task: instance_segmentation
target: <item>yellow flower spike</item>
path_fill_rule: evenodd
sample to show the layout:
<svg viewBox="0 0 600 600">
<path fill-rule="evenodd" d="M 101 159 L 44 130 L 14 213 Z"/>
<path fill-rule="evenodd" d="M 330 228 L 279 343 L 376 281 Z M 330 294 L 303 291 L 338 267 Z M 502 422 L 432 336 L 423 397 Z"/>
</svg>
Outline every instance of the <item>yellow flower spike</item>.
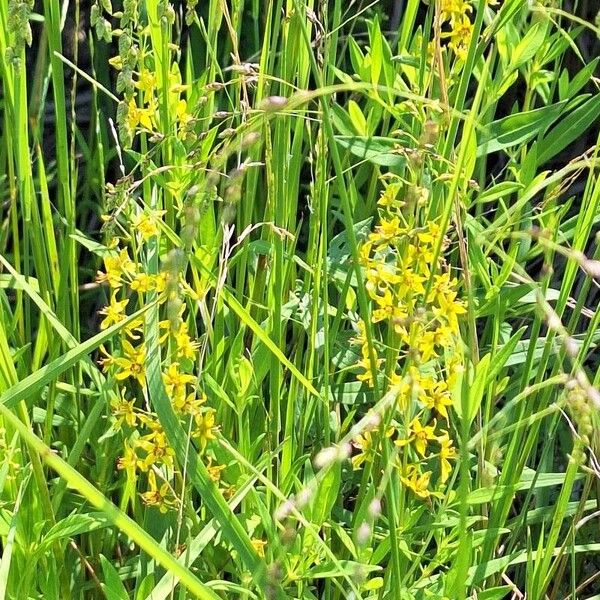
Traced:
<svg viewBox="0 0 600 600">
<path fill-rule="evenodd" d="M 101 331 L 111 326 L 124 320 L 126 316 L 125 309 L 129 301 L 128 299 L 118 301 L 116 298 L 116 293 L 112 293 L 110 304 L 99 311 L 100 314 L 105 316 L 100 325 Z"/>
<path fill-rule="evenodd" d="M 446 482 L 452 470 L 452 467 L 448 459 L 453 459 L 457 457 L 457 451 L 455 449 L 447 431 L 443 430 L 441 436 L 438 436 L 437 440 L 441 446 L 439 455 L 440 459 L 440 479 L 442 483 Z"/>
<path fill-rule="evenodd" d="M 146 351 L 143 343 L 135 349 L 127 339 L 122 339 L 122 345 L 125 355 L 114 359 L 114 364 L 121 369 L 115 376 L 117 380 L 123 380 L 130 377 L 136 379 L 143 388 L 146 382 L 145 369 L 145 361 Z"/>
</svg>

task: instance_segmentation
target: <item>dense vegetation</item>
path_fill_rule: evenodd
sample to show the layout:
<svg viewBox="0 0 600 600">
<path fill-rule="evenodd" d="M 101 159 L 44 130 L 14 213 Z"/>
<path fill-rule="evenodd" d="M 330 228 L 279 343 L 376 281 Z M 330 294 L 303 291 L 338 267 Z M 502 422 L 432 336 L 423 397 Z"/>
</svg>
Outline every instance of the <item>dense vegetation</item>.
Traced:
<svg viewBox="0 0 600 600">
<path fill-rule="evenodd" d="M 7 0 L 0 2 L 0 203 L 0 597 L 13 599 L 387 599 L 600 598 L 599 372 L 598 368 L 600 255 L 599 82 L 600 18 L 593 0 L 395 0 L 391 1 L 227 0 Z"/>
</svg>

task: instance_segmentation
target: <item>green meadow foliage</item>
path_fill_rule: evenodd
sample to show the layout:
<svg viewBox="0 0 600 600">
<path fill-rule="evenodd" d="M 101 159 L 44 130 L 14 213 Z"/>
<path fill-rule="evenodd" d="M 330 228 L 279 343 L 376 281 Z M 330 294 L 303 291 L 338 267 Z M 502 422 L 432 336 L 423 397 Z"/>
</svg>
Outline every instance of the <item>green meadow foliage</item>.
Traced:
<svg viewBox="0 0 600 600">
<path fill-rule="evenodd" d="M 0 599 L 386 600 L 600 598 L 598 301 L 600 280 L 599 21 L 594 3 L 583 0 L 393 0 L 316 2 L 312 0 L 5 0 L 0 3 L 0 511 Z"/>
</svg>

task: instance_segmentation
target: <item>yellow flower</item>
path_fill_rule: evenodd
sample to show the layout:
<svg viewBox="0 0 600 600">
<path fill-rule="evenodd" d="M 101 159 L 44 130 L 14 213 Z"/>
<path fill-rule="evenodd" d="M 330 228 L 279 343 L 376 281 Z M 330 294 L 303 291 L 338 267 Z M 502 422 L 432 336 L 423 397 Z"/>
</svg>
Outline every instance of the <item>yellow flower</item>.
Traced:
<svg viewBox="0 0 600 600">
<path fill-rule="evenodd" d="M 220 481 L 222 472 L 225 468 L 225 465 L 221 465 L 217 464 L 213 465 L 213 458 L 209 456 L 206 467 L 211 480 L 217 483 Z"/>
<path fill-rule="evenodd" d="M 185 394 L 185 388 L 186 384 L 196 381 L 196 377 L 193 375 L 181 373 L 179 369 L 179 364 L 175 362 L 170 365 L 165 373 L 163 373 L 163 379 L 165 386 L 168 395 L 172 398 L 181 394 Z"/>
<path fill-rule="evenodd" d="M 195 427 L 192 433 L 193 437 L 199 440 L 200 450 L 204 451 L 209 441 L 216 439 L 215 432 L 217 428 L 215 426 L 215 412 L 213 409 L 209 409 L 202 413 L 196 414 L 194 418 L 195 423 Z"/>
<path fill-rule="evenodd" d="M 437 353 L 435 351 L 435 332 L 431 331 L 424 331 L 417 337 L 416 342 L 417 348 L 419 352 L 421 363 L 427 363 L 432 357 L 437 357 Z"/>
<path fill-rule="evenodd" d="M 357 379 L 360 381 L 366 381 L 369 387 L 374 387 L 374 384 L 376 375 L 372 371 L 371 367 L 371 363 L 367 344 L 365 344 L 362 349 L 362 353 L 363 357 L 356 365 L 365 370 L 365 372 L 357 375 Z M 378 367 L 383 363 L 383 359 L 377 358 L 376 356 L 376 367 Z"/>
<path fill-rule="evenodd" d="M 461 19 L 453 23 L 453 28 L 450 34 L 450 41 L 449 46 L 460 60 L 465 61 L 466 59 L 473 29 L 473 25 L 468 16 L 464 15 Z"/>
<path fill-rule="evenodd" d="M 187 358 L 191 360 L 195 359 L 197 351 L 199 347 L 199 343 L 192 340 L 188 333 L 188 327 L 187 323 L 182 323 L 174 336 L 177 348 L 177 356 Z"/>
<path fill-rule="evenodd" d="M 105 315 L 105 317 L 100 324 L 100 328 L 103 330 L 114 324 L 118 323 L 125 319 L 125 309 L 128 303 L 128 299 L 117 301 L 116 297 L 116 293 L 112 293 L 110 304 L 99 311 L 99 314 Z"/>
<path fill-rule="evenodd" d="M 121 286 L 122 282 L 122 275 L 131 276 L 135 271 L 135 263 L 129 257 L 127 249 L 123 248 L 116 254 L 108 255 L 104 257 L 105 273 L 99 272 L 96 279 L 98 283 L 108 282 L 112 288 L 117 288 Z"/>
<path fill-rule="evenodd" d="M 372 314 L 372 322 L 375 323 L 386 320 L 392 320 L 394 324 L 403 322 L 407 318 L 408 314 L 406 308 L 394 300 L 392 294 L 387 289 L 385 295 L 379 299 L 378 303 L 380 308 L 374 310 Z"/>
<path fill-rule="evenodd" d="M 114 429 L 120 429 L 124 421 L 130 428 L 135 426 L 137 420 L 134 407 L 135 400 L 127 400 L 125 397 L 125 390 L 121 388 L 121 396 L 117 399 L 113 399 L 111 402 L 112 413 L 115 420 L 113 425 Z"/>
<path fill-rule="evenodd" d="M 463 16 L 472 11 L 471 5 L 466 0 L 442 0 L 442 8 L 441 17 L 442 21 L 454 20 Z"/>
<path fill-rule="evenodd" d="M 450 273 L 446 272 L 444 273 L 435 275 L 433 281 L 429 295 L 427 299 L 429 303 L 439 302 L 442 297 L 455 292 L 457 281 L 456 279 L 451 279 Z"/>
<path fill-rule="evenodd" d="M 116 380 L 123 380 L 131 377 L 137 380 L 142 387 L 145 386 L 145 360 L 146 352 L 143 343 L 135 349 L 130 342 L 123 338 L 122 345 L 125 356 L 114 359 L 114 364 L 121 369 L 116 375 Z"/>
<path fill-rule="evenodd" d="M 435 345 L 444 348 L 448 348 L 452 345 L 453 339 L 453 335 L 452 331 L 447 325 L 441 325 L 435 329 L 433 333 L 434 335 L 434 341 Z"/>
<path fill-rule="evenodd" d="M 423 457 L 425 457 L 428 440 L 436 440 L 435 431 L 436 422 L 431 426 L 423 426 L 416 417 L 412 422 L 410 427 L 412 431 L 416 451 Z"/>
<path fill-rule="evenodd" d="M 354 440 L 354 444 L 360 451 L 352 457 L 351 461 L 353 469 L 359 469 L 360 467 L 365 461 L 372 462 L 373 439 L 370 431 L 365 431 L 364 433 L 356 436 Z"/>
<path fill-rule="evenodd" d="M 146 505 L 158 507 L 161 513 L 166 513 L 169 507 L 174 505 L 174 501 L 168 497 L 172 494 L 170 494 L 170 488 L 167 482 L 163 483 L 159 488 L 156 482 L 156 477 L 154 471 L 151 470 L 148 474 L 148 483 L 149 489 L 145 492 L 141 494 L 142 499 Z"/>
<path fill-rule="evenodd" d="M 148 211 L 140 214 L 133 219 L 133 224 L 137 233 L 139 233 L 144 241 L 148 241 L 159 233 L 159 229 L 158 222 L 161 216 L 165 214 L 165 211 Z"/>
<path fill-rule="evenodd" d="M 376 245 L 387 244 L 407 232 L 406 228 L 400 225 L 399 218 L 394 216 L 391 220 L 381 219 L 380 223 L 381 224 L 375 227 L 375 232 L 370 234 L 369 241 L 376 244 Z"/>
<path fill-rule="evenodd" d="M 395 442 L 397 446 L 402 447 L 413 441 L 414 443 L 416 451 L 424 458 L 426 454 L 428 441 L 437 440 L 435 433 L 435 428 L 436 422 L 431 426 L 423 426 L 417 417 L 414 418 L 409 427 L 409 435 L 404 439 L 400 439 Z"/>
<path fill-rule="evenodd" d="M 163 464 L 168 467 L 173 467 L 174 450 L 168 444 L 165 432 L 161 428 L 157 428 L 149 434 L 137 441 L 137 447 L 141 449 L 147 453 L 145 458 L 139 463 L 142 470 L 146 471 L 151 467 Z"/>
<path fill-rule="evenodd" d="M 183 394 L 178 395 L 173 398 L 173 404 L 175 409 L 179 412 L 185 414 L 195 415 L 199 413 L 203 404 L 206 402 L 206 396 L 203 394 L 197 399 L 195 391 L 187 395 Z"/>
<path fill-rule="evenodd" d="M 402 201 L 398 201 L 397 197 L 402 187 L 402 183 L 398 182 L 394 182 L 388 184 L 385 188 L 380 197 L 378 201 L 378 205 L 387 208 L 401 208 L 406 204 Z"/>
<path fill-rule="evenodd" d="M 153 276 L 142 272 L 139 272 L 134 278 L 130 285 L 131 290 L 140 293 L 144 293 L 152 290 L 154 286 L 154 280 Z"/>
<path fill-rule="evenodd" d="M 119 457 L 117 464 L 117 469 L 122 470 L 126 470 L 128 474 L 133 475 L 138 465 L 138 459 L 137 455 L 135 451 L 129 444 L 128 440 L 124 440 L 124 448 L 122 457 Z"/>
<path fill-rule="evenodd" d="M 446 322 L 453 333 L 458 333 L 459 329 L 458 320 L 457 316 L 466 313 L 466 309 L 463 302 L 456 299 L 456 292 L 448 292 L 450 293 L 440 295 L 438 298 L 439 307 L 434 308 L 434 314 L 439 318 Z"/>
<path fill-rule="evenodd" d="M 152 100 L 154 91 L 156 87 L 156 78 L 155 74 L 147 69 L 145 69 L 140 72 L 138 82 L 134 85 L 144 93 L 144 102 L 148 103 Z"/>
<path fill-rule="evenodd" d="M 187 103 L 185 99 L 181 99 L 177 102 L 176 109 L 176 114 L 180 129 L 183 129 L 189 122 L 193 120 L 192 116 L 187 110 Z"/>
<path fill-rule="evenodd" d="M 143 318 L 139 318 L 129 322 L 122 330 L 130 339 L 135 340 L 139 340 L 143 332 L 144 324 Z"/>
<path fill-rule="evenodd" d="M 252 537 L 251 542 L 252 545 L 259 557 L 264 558 L 265 556 L 265 551 L 264 549 L 267 544 L 267 542 L 263 540 L 257 538 L 253 538 Z"/>
<path fill-rule="evenodd" d="M 411 267 L 406 267 L 401 270 L 399 285 L 399 296 L 404 297 L 409 295 L 422 294 L 426 293 L 423 284 L 427 278 L 416 273 Z"/>
<path fill-rule="evenodd" d="M 115 361 L 116 359 L 105 349 L 103 345 L 100 345 L 99 349 L 104 358 L 98 360 L 98 362 L 101 367 L 103 372 L 106 373 L 110 368 L 116 364 Z"/>
<path fill-rule="evenodd" d="M 435 387 L 423 394 L 419 396 L 419 400 L 430 410 L 434 409 L 447 420 L 448 418 L 447 407 L 452 405 L 452 401 L 450 393 L 449 393 L 445 382 L 442 381 L 435 384 Z"/>
<path fill-rule="evenodd" d="M 425 231 L 420 231 L 417 235 L 418 239 L 420 243 L 429 245 L 434 246 L 437 240 L 441 234 L 441 228 L 439 224 L 433 221 L 427 222 L 427 227 Z"/>
<path fill-rule="evenodd" d="M 449 459 L 454 459 L 457 455 L 456 449 L 453 446 L 447 431 L 442 431 L 442 435 L 437 438 L 438 441 L 441 447 L 439 455 L 440 459 L 440 478 L 442 483 L 446 482 L 451 472 L 452 468 Z"/>
<path fill-rule="evenodd" d="M 405 476 L 400 477 L 402 483 L 419 497 L 426 500 L 431 494 L 428 488 L 432 472 L 430 471 L 421 474 L 415 465 L 408 465 Z"/>
<path fill-rule="evenodd" d="M 127 116 L 127 125 L 132 132 L 139 125 L 148 130 L 153 131 L 153 121 L 156 111 L 154 107 L 142 108 L 138 108 L 133 97 L 129 102 Z"/>
</svg>

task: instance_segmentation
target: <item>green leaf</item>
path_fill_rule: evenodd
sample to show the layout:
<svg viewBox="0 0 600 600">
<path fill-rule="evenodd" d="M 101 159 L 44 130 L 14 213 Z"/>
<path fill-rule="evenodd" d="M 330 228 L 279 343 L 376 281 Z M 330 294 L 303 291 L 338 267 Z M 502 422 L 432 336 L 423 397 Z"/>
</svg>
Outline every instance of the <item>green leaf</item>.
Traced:
<svg viewBox="0 0 600 600">
<path fill-rule="evenodd" d="M 486 380 L 486 386 L 492 383 L 505 366 L 509 358 L 513 353 L 520 339 L 526 330 L 527 328 L 524 326 L 516 332 L 504 346 L 497 352 L 496 352 L 491 360 Z"/>
<path fill-rule="evenodd" d="M 352 123 L 356 131 L 360 136 L 364 136 L 366 137 L 368 133 L 366 120 L 359 106 L 354 100 L 350 100 L 348 104 L 348 112 L 352 121 Z"/>
<path fill-rule="evenodd" d="M 111 600 L 128 600 L 128 594 L 114 566 L 109 562 L 107 558 L 100 554 L 100 559 L 104 578 L 103 587 L 107 597 Z"/>
<path fill-rule="evenodd" d="M 65 538 L 71 538 L 75 536 L 109 526 L 111 524 L 103 513 L 98 512 L 96 513 L 77 513 L 69 515 L 54 525 L 44 537 L 43 543 L 49 545 L 58 540 Z"/>
<path fill-rule="evenodd" d="M 521 183 L 510 181 L 505 181 L 499 183 L 484 191 L 477 196 L 476 201 L 479 204 L 483 204 L 496 201 L 509 195 L 525 187 Z"/>
<path fill-rule="evenodd" d="M 340 560 L 337 565 L 329 562 L 317 566 L 306 574 L 304 578 L 310 578 L 319 579 L 341 577 L 355 577 L 359 573 L 365 574 L 383 570 L 382 567 L 375 565 L 370 565 L 348 560 Z"/>
<path fill-rule="evenodd" d="M 600 95 L 594 95 L 583 104 L 571 112 L 565 115 L 558 124 L 549 131 L 540 142 L 538 150 L 538 165 L 543 164 L 555 156 L 586 131 L 595 125 L 600 115 Z"/>
<path fill-rule="evenodd" d="M 551 125 L 561 114 L 568 101 L 563 101 L 558 103 L 509 116 L 493 122 L 483 131 L 477 150 L 477 157 L 523 144 L 537 135 Z"/>
<path fill-rule="evenodd" d="M 540 48 L 546 37 L 548 28 L 547 21 L 543 20 L 536 23 L 529 29 L 523 38 L 512 51 L 511 58 L 510 69 L 517 69 L 531 59 Z"/>
<path fill-rule="evenodd" d="M 399 143 L 397 139 L 392 138 L 372 137 L 369 138 L 361 137 L 335 136 L 336 141 L 343 147 L 347 149 L 355 156 L 362 160 L 381 166 L 400 168 L 404 166 L 406 162 L 404 157 L 398 154 L 396 150 Z"/>
<path fill-rule="evenodd" d="M 320 527 L 329 517 L 332 509 L 338 497 L 341 481 L 341 463 L 336 462 L 329 470 L 320 482 L 312 504 L 311 519 L 313 523 Z"/>
<path fill-rule="evenodd" d="M 491 355 L 487 354 L 478 362 L 476 368 L 475 366 L 473 381 L 469 387 L 468 406 L 468 413 L 466 416 L 468 423 L 471 424 L 476 416 L 482 401 L 484 392 L 486 388 L 487 379 L 487 375 L 490 363 Z"/>
</svg>

